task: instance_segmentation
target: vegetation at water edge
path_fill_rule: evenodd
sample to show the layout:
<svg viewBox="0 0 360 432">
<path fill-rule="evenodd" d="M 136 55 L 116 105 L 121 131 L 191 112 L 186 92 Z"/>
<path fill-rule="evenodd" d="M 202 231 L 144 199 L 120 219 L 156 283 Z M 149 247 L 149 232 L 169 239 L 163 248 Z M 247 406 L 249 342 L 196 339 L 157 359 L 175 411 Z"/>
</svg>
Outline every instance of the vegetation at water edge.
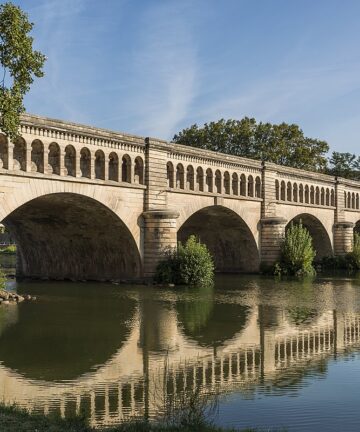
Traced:
<svg viewBox="0 0 360 432">
<path fill-rule="evenodd" d="M 213 283 L 214 273 L 214 264 L 213 259 L 206 245 L 200 242 L 196 236 L 192 235 L 188 239 L 185 244 L 179 243 L 177 249 L 169 249 L 165 251 L 164 258 L 159 264 L 156 271 L 155 280 L 158 283 L 170 283 L 178 285 L 193 285 L 193 286 Z"/>
</svg>

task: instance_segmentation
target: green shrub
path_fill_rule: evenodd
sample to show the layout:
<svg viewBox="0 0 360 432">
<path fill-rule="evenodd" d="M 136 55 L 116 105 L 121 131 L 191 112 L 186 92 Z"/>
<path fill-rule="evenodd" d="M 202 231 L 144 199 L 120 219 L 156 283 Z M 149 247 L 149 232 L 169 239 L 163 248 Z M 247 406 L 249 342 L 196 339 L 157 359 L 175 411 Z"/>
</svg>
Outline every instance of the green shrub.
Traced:
<svg viewBox="0 0 360 432">
<path fill-rule="evenodd" d="M 281 254 L 281 262 L 275 264 L 276 273 L 277 275 L 282 274 L 301 276 L 308 276 L 316 274 L 313 266 L 313 262 L 316 255 L 312 242 L 312 238 L 308 230 L 303 226 L 301 220 L 299 224 L 294 224 L 292 223 L 290 227 L 286 232 L 285 238 L 282 245 Z"/>
<path fill-rule="evenodd" d="M 154 280 L 159 283 L 173 283 L 179 285 L 200 285 L 212 283 L 214 274 L 214 265 L 212 257 L 206 245 L 201 243 L 194 235 L 191 235 L 184 245 L 179 242 L 177 250 L 166 250 L 164 254 L 164 260 L 159 263 Z"/>
<path fill-rule="evenodd" d="M 354 237 L 353 251 L 349 254 L 355 268 L 355 269 L 359 270 L 360 268 L 360 234 L 355 232 Z"/>
</svg>

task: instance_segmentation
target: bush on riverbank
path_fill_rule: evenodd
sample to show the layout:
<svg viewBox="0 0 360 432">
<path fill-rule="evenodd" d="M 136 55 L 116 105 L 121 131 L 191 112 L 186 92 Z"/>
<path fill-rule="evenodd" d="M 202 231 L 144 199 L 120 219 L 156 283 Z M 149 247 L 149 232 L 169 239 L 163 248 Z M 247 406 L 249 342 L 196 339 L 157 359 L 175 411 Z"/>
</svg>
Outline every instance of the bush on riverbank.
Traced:
<svg viewBox="0 0 360 432">
<path fill-rule="evenodd" d="M 0 249 L 0 255 L 15 255 L 16 253 L 16 245 L 8 245 L 6 246 L 1 246 Z"/>
<path fill-rule="evenodd" d="M 284 240 L 281 249 L 281 258 L 280 262 L 276 263 L 273 269 L 273 274 L 278 275 L 305 276 L 311 276 L 316 274 L 315 270 L 313 266 L 313 262 L 316 255 L 312 242 L 312 238 L 308 230 L 303 226 L 301 221 L 297 224 L 291 224 L 289 228 L 286 232 Z"/>
<path fill-rule="evenodd" d="M 202 243 L 193 235 L 188 238 L 185 244 L 179 243 L 177 249 L 167 250 L 164 255 L 164 260 L 160 262 L 156 270 L 155 281 L 158 283 L 172 283 L 178 285 L 200 285 L 212 283 L 214 275 L 214 265 L 212 257 L 206 245 Z"/>
<path fill-rule="evenodd" d="M 352 272 L 360 270 L 360 235 L 357 233 L 355 233 L 353 247 L 353 251 L 341 256 L 324 257 L 321 262 L 322 268 L 326 270 L 345 270 L 349 272 Z"/>
</svg>

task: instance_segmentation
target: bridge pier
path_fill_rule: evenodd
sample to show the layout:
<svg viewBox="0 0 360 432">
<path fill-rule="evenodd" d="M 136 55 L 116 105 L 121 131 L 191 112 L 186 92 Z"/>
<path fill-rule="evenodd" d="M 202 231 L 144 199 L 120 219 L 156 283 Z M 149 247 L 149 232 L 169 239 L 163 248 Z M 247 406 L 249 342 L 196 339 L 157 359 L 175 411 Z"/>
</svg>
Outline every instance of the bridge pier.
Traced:
<svg viewBox="0 0 360 432">
<path fill-rule="evenodd" d="M 261 244 L 260 248 L 261 260 L 262 265 L 267 266 L 271 266 L 280 259 L 281 249 L 281 244 L 284 238 L 285 234 L 285 229 L 287 222 L 286 218 L 278 217 L 266 217 L 261 219 Z"/>
<path fill-rule="evenodd" d="M 341 256 L 345 255 L 353 250 L 354 228 L 354 223 L 350 222 L 342 221 L 344 222 L 338 222 L 334 224 L 334 255 Z"/>
</svg>

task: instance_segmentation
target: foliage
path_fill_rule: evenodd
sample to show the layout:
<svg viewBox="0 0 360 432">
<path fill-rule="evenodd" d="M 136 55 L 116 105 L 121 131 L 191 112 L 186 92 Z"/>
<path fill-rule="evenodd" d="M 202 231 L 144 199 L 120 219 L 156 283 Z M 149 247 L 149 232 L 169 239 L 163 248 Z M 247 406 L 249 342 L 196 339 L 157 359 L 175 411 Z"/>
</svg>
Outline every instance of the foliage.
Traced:
<svg viewBox="0 0 360 432">
<path fill-rule="evenodd" d="M 350 153 L 333 152 L 329 160 L 330 165 L 327 170 L 327 173 L 334 176 L 342 177 L 355 180 L 360 180 L 360 157 Z"/>
<path fill-rule="evenodd" d="M 214 122 L 206 123 L 202 128 L 195 124 L 183 130 L 174 136 L 173 140 L 177 143 L 225 153 L 237 156 L 252 158 L 298 168 L 310 170 L 324 170 L 327 163 L 326 154 L 330 148 L 325 141 L 306 137 L 298 125 L 282 123 L 277 125 L 269 123 L 259 123 L 253 118 L 244 117 L 240 120 L 224 119 Z"/>
<path fill-rule="evenodd" d="M 8 245 L 6 246 L 0 246 L 0 255 L 4 255 L 2 254 L 8 255 L 12 255 L 16 254 L 16 249 L 17 251 L 16 245 Z"/>
<path fill-rule="evenodd" d="M 322 267 L 327 270 L 345 270 L 349 272 L 352 272 L 360 270 L 360 234 L 355 232 L 354 237 L 353 247 L 353 251 L 341 256 L 324 257 L 321 262 Z"/>
<path fill-rule="evenodd" d="M 360 234 L 355 232 L 354 237 L 353 250 L 350 254 L 350 256 L 353 262 L 354 267 L 358 270 L 360 269 Z"/>
<path fill-rule="evenodd" d="M 285 238 L 282 245 L 281 254 L 281 262 L 277 264 L 278 273 L 299 276 L 308 276 L 316 274 L 313 266 L 313 262 L 316 255 L 312 242 L 312 238 L 308 230 L 303 226 L 301 221 L 297 224 L 292 223 L 286 232 Z"/>
<path fill-rule="evenodd" d="M 0 129 L 11 139 L 15 139 L 18 135 L 20 120 L 20 115 L 25 109 L 23 105 L 23 99 L 25 94 L 30 90 L 30 85 L 34 82 L 34 77 L 42 77 L 43 73 L 42 69 L 45 61 L 45 56 L 41 53 L 33 49 L 33 39 L 29 34 L 33 27 L 33 23 L 29 22 L 27 14 L 22 11 L 19 7 L 9 2 L 0 5 L 0 62 L 3 69 L 2 78 L 0 82 Z"/>
<path fill-rule="evenodd" d="M 173 283 L 179 285 L 200 285 L 212 283 L 214 272 L 214 263 L 208 248 L 197 239 L 195 235 L 191 235 L 183 246 L 180 242 L 177 249 L 166 250 L 164 256 L 164 260 L 158 265 L 155 277 L 156 282 L 161 283 Z"/>
</svg>

